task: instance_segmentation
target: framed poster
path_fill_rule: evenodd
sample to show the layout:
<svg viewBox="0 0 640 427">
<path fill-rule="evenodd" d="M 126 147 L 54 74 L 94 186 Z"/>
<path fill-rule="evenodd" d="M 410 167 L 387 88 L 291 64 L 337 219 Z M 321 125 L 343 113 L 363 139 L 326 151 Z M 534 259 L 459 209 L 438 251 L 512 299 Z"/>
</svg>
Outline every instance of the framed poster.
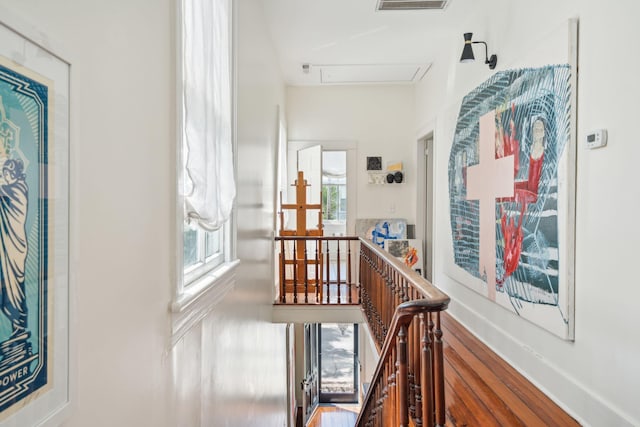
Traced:
<svg viewBox="0 0 640 427">
<path fill-rule="evenodd" d="M 449 158 L 448 172 L 451 255 L 447 274 L 505 308 L 564 339 L 573 340 L 574 285 L 575 163 L 577 55 L 577 21 L 571 21 L 559 30 L 553 45 L 566 47 L 558 56 L 546 53 L 547 63 L 529 61 L 527 66 L 497 72 L 464 97 L 457 116 Z"/>
<path fill-rule="evenodd" d="M 59 424 L 70 401 L 69 383 L 69 189 L 69 64 L 20 31 L 30 31 L 24 24 L 5 21 L 9 15 L 3 13 L 0 24 L 0 292 L 0 420 L 0 426 L 22 426 Z"/>
</svg>

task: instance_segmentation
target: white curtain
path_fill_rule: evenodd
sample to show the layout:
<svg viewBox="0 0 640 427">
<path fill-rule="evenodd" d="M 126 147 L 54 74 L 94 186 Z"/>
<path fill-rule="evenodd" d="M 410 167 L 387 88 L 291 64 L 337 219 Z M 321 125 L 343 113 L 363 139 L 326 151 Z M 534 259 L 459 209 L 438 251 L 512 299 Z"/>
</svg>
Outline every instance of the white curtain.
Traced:
<svg viewBox="0 0 640 427">
<path fill-rule="evenodd" d="M 236 193 L 233 164 L 231 78 L 231 7 L 230 0 L 184 0 L 183 55 L 183 139 L 185 217 L 189 223 L 196 223 L 206 230 L 217 230 L 229 219 Z"/>
<path fill-rule="evenodd" d="M 324 151 L 323 154 L 322 168 L 323 184 L 344 184 L 346 177 L 346 152 L 342 151 Z"/>
</svg>

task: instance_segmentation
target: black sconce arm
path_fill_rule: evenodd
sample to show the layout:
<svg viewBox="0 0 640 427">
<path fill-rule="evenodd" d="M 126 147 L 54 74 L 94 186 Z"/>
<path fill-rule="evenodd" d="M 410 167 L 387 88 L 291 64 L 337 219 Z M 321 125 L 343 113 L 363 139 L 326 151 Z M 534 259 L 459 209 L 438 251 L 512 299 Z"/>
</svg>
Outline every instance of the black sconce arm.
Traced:
<svg viewBox="0 0 640 427">
<path fill-rule="evenodd" d="M 497 57 L 494 53 L 490 58 L 488 55 L 488 48 L 486 42 L 482 41 L 472 41 L 472 44 L 483 44 L 485 48 L 485 64 L 488 64 L 490 69 L 495 69 L 495 68 L 497 64 Z"/>
</svg>

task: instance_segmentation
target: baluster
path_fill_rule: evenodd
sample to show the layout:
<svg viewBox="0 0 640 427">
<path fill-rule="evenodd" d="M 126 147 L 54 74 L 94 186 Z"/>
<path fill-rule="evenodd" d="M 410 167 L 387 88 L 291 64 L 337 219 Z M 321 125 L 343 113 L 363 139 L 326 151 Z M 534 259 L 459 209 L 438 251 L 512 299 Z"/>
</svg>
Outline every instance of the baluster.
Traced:
<svg viewBox="0 0 640 427">
<path fill-rule="evenodd" d="M 367 260 L 365 249 L 367 248 L 363 245 L 360 245 L 360 249 L 359 251 L 360 255 L 359 266 L 359 285 L 358 287 L 359 299 L 368 317 L 368 306 L 367 291 L 365 287 L 369 281 L 369 277 L 371 270 L 365 267 Z"/>
<path fill-rule="evenodd" d="M 351 254 L 351 247 L 352 243 L 351 239 L 346 241 L 347 249 L 347 276 L 348 282 L 347 281 L 348 292 L 348 300 L 349 304 L 352 304 L 352 272 L 351 261 L 352 263 Z"/>
<path fill-rule="evenodd" d="M 387 362 L 389 365 L 390 370 L 389 385 L 389 398 L 388 396 L 389 418 L 391 419 L 391 423 L 389 425 L 398 426 L 397 407 L 397 386 L 396 380 L 397 376 L 396 355 L 396 347 L 393 347 L 390 352 L 390 356 Z"/>
<path fill-rule="evenodd" d="M 408 427 L 408 420 L 407 377 L 407 329 L 406 325 L 402 325 L 398 333 L 397 349 L 398 356 L 397 361 L 398 367 L 397 381 L 398 395 L 398 407 L 399 425 L 402 427 Z"/>
<path fill-rule="evenodd" d="M 373 307 L 375 311 L 377 323 L 376 327 L 379 333 L 378 340 L 380 344 L 383 339 L 383 330 L 382 325 L 383 323 L 382 316 L 384 313 L 384 307 L 385 307 L 383 298 L 381 298 L 382 290 L 382 277 L 380 273 L 379 266 L 379 259 L 374 255 L 374 263 L 376 269 L 375 274 L 374 290 L 375 294 L 375 298 L 373 302 Z"/>
<path fill-rule="evenodd" d="M 390 279 L 388 270 L 387 266 L 383 264 L 381 270 L 381 277 L 384 284 L 383 292 L 384 292 L 382 307 L 382 316 L 385 327 L 388 325 L 388 321 L 389 313 L 392 308 L 393 302 L 392 297 L 390 297 L 393 293 L 393 289 L 392 282 Z M 379 261 L 382 262 L 382 260 Z"/>
<path fill-rule="evenodd" d="M 298 283 L 297 278 L 298 277 L 297 272 L 299 266 L 298 263 L 298 258 L 297 253 L 298 247 L 298 240 L 294 239 L 293 242 L 293 301 L 296 305 L 298 301 L 297 296 L 297 287 Z"/>
<path fill-rule="evenodd" d="M 381 409 L 380 413 L 379 422 L 384 426 L 388 421 L 388 417 L 389 413 L 388 408 L 388 403 L 389 381 L 388 364 L 384 362 L 383 368 L 383 372 L 381 382 L 381 397 L 380 401 L 381 403 Z"/>
<path fill-rule="evenodd" d="M 364 271 L 363 266 L 362 256 L 363 254 L 362 249 L 360 249 L 361 259 L 360 263 L 359 264 L 359 269 L 357 278 L 358 282 L 356 284 L 358 291 L 358 303 L 362 304 L 363 303 L 362 294 L 362 286 L 363 281 L 362 278 L 363 274 L 364 274 L 368 273 Z M 360 248 L 362 248 L 362 245 L 360 245 Z"/>
<path fill-rule="evenodd" d="M 433 384 L 432 365 L 433 367 L 432 354 L 432 345 L 430 328 L 432 328 L 431 313 L 423 314 L 419 314 L 421 319 L 420 325 L 422 338 L 421 343 L 421 384 L 422 406 L 422 423 L 424 427 L 433 427 L 434 425 Z"/>
<path fill-rule="evenodd" d="M 321 240 L 317 238 L 316 242 L 315 251 L 315 299 L 316 303 L 318 302 L 320 293 L 319 294 L 320 288 L 319 272 L 320 268 L 320 260 L 319 255 L 321 255 L 321 249 L 319 252 L 319 248 L 321 244 Z"/>
<path fill-rule="evenodd" d="M 286 262 L 285 241 L 280 239 L 280 252 L 281 250 L 280 259 L 280 264 L 281 296 L 281 302 L 286 304 Z"/>
<path fill-rule="evenodd" d="M 382 297 L 382 277 L 380 273 L 380 266 L 379 268 L 380 259 L 374 254 L 375 258 L 376 276 L 376 281 L 374 284 L 375 299 L 373 305 L 375 311 L 377 323 L 378 338 L 378 342 L 381 348 L 384 338 L 383 320 L 381 315 L 385 312 L 375 308 L 378 307 L 384 308 L 385 301 Z"/>
<path fill-rule="evenodd" d="M 340 304 L 341 302 L 341 276 L 340 255 L 340 240 L 336 241 L 337 245 L 336 261 L 337 267 L 337 276 L 336 280 L 337 284 L 337 303 Z"/>
<path fill-rule="evenodd" d="M 382 291 L 384 292 L 383 301 L 381 305 L 382 309 L 381 311 L 382 317 L 382 321 L 385 326 L 385 333 L 387 324 L 388 326 L 388 321 L 389 313 L 393 304 L 392 297 L 389 296 L 393 294 L 392 282 L 390 279 L 388 270 L 387 266 L 383 264 L 381 270 L 381 280 L 384 282 Z M 382 264 L 382 260 L 379 260 Z M 386 332 L 385 337 L 386 339 Z"/>
<path fill-rule="evenodd" d="M 412 324 L 413 332 L 411 340 L 413 344 L 412 351 L 413 351 L 412 360 L 413 377 L 414 383 L 412 387 L 413 394 L 413 398 L 412 402 L 414 406 L 414 411 L 413 415 L 416 427 L 422 427 L 422 421 L 421 416 L 422 410 L 421 383 L 421 361 L 423 324 L 423 315 L 422 314 L 414 316 Z"/>
<path fill-rule="evenodd" d="M 381 325 L 383 333 L 383 343 L 388 333 L 389 321 L 389 314 L 390 306 L 389 301 L 387 297 L 388 291 L 388 285 L 387 281 L 388 273 L 388 266 L 384 262 L 383 258 L 378 258 L 380 265 L 382 281 L 383 281 L 380 294 L 381 304 L 384 309 L 381 313 Z"/>
<path fill-rule="evenodd" d="M 399 303 L 400 285 L 397 281 L 395 275 L 395 271 L 390 269 L 392 267 L 388 267 L 391 271 L 389 274 L 392 284 L 393 296 L 392 294 L 393 308 L 395 309 Z"/>
<path fill-rule="evenodd" d="M 329 240 L 326 240 L 326 248 L 325 252 L 326 260 L 326 291 L 327 289 L 326 296 L 326 303 L 329 304 L 330 302 L 330 287 L 331 283 L 330 276 L 330 257 L 329 244 Z"/>
<path fill-rule="evenodd" d="M 407 360 L 408 366 L 407 374 L 408 380 L 408 390 L 409 412 L 409 417 L 415 419 L 416 414 L 415 401 L 416 394 L 415 389 L 416 379 L 414 374 L 415 370 L 415 359 L 416 351 L 415 349 L 417 341 L 415 332 L 416 328 L 416 323 L 417 316 L 414 316 L 411 321 L 408 328 L 407 350 L 408 352 Z"/>
<path fill-rule="evenodd" d="M 304 241 L 304 302 L 308 304 L 308 286 L 309 282 L 308 277 L 308 250 L 307 246 L 308 246 L 306 241 Z"/>
<path fill-rule="evenodd" d="M 441 323 L 440 312 L 435 312 L 435 319 L 434 344 L 434 387 L 435 409 L 436 423 L 440 426 L 444 426 L 445 420 L 444 380 L 443 349 Z"/>
<path fill-rule="evenodd" d="M 396 308 L 401 302 L 399 298 L 400 292 L 401 291 L 400 287 L 399 274 L 389 265 L 386 267 L 389 271 L 389 276 L 392 283 L 393 296 L 390 300 L 394 303 L 389 306 L 389 310 L 388 314 L 389 314 L 387 325 L 390 325 Z"/>
<path fill-rule="evenodd" d="M 405 302 L 409 300 L 409 296 L 408 293 L 409 287 L 407 279 L 403 277 L 402 280 L 402 302 Z"/>
</svg>

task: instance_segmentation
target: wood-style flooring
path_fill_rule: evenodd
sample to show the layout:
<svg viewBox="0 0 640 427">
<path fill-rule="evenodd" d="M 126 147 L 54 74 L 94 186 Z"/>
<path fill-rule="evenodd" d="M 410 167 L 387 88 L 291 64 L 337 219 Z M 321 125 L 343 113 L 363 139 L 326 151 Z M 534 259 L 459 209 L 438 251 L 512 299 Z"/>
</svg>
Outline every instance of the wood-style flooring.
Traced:
<svg viewBox="0 0 640 427">
<path fill-rule="evenodd" d="M 321 405 L 315 410 L 313 415 L 307 424 L 307 427 L 354 427 L 357 417 L 359 411 L 359 407 L 354 405 Z"/>
<path fill-rule="evenodd" d="M 513 427 L 517 426 L 536 427 L 571 427 L 580 425 L 541 391 L 482 343 L 450 316 L 444 313 L 442 317 L 443 339 L 444 340 L 446 421 L 447 427 L 491 427 L 496 426 Z M 354 427 L 357 415 L 352 412 L 353 408 L 345 409 L 338 406 L 320 407 L 308 425 L 310 427 Z"/>
<path fill-rule="evenodd" d="M 298 286 L 297 298 L 297 302 L 294 303 L 294 292 L 286 292 L 286 303 L 283 303 L 279 300 L 274 303 L 277 305 L 284 304 L 317 304 L 330 305 L 334 304 L 349 305 L 358 305 L 358 288 L 354 285 L 350 286 L 343 284 L 340 285 L 340 298 L 338 301 L 338 286 L 334 284 L 329 286 L 323 284 L 322 298 L 316 298 L 315 289 L 309 286 L 307 290 L 306 301 L 305 298 L 304 286 Z M 349 293 L 351 293 L 351 300 L 349 300 Z"/>
<path fill-rule="evenodd" d="M 490 427 L 495 426 L 558 427 L 579 426 L 579 424 L 550 399 L 449 315 L 443 313 L 442 320 L 444 347 L 445 393 L 447 425 L 459 427 L 468 426 Z"/>
</svg>

